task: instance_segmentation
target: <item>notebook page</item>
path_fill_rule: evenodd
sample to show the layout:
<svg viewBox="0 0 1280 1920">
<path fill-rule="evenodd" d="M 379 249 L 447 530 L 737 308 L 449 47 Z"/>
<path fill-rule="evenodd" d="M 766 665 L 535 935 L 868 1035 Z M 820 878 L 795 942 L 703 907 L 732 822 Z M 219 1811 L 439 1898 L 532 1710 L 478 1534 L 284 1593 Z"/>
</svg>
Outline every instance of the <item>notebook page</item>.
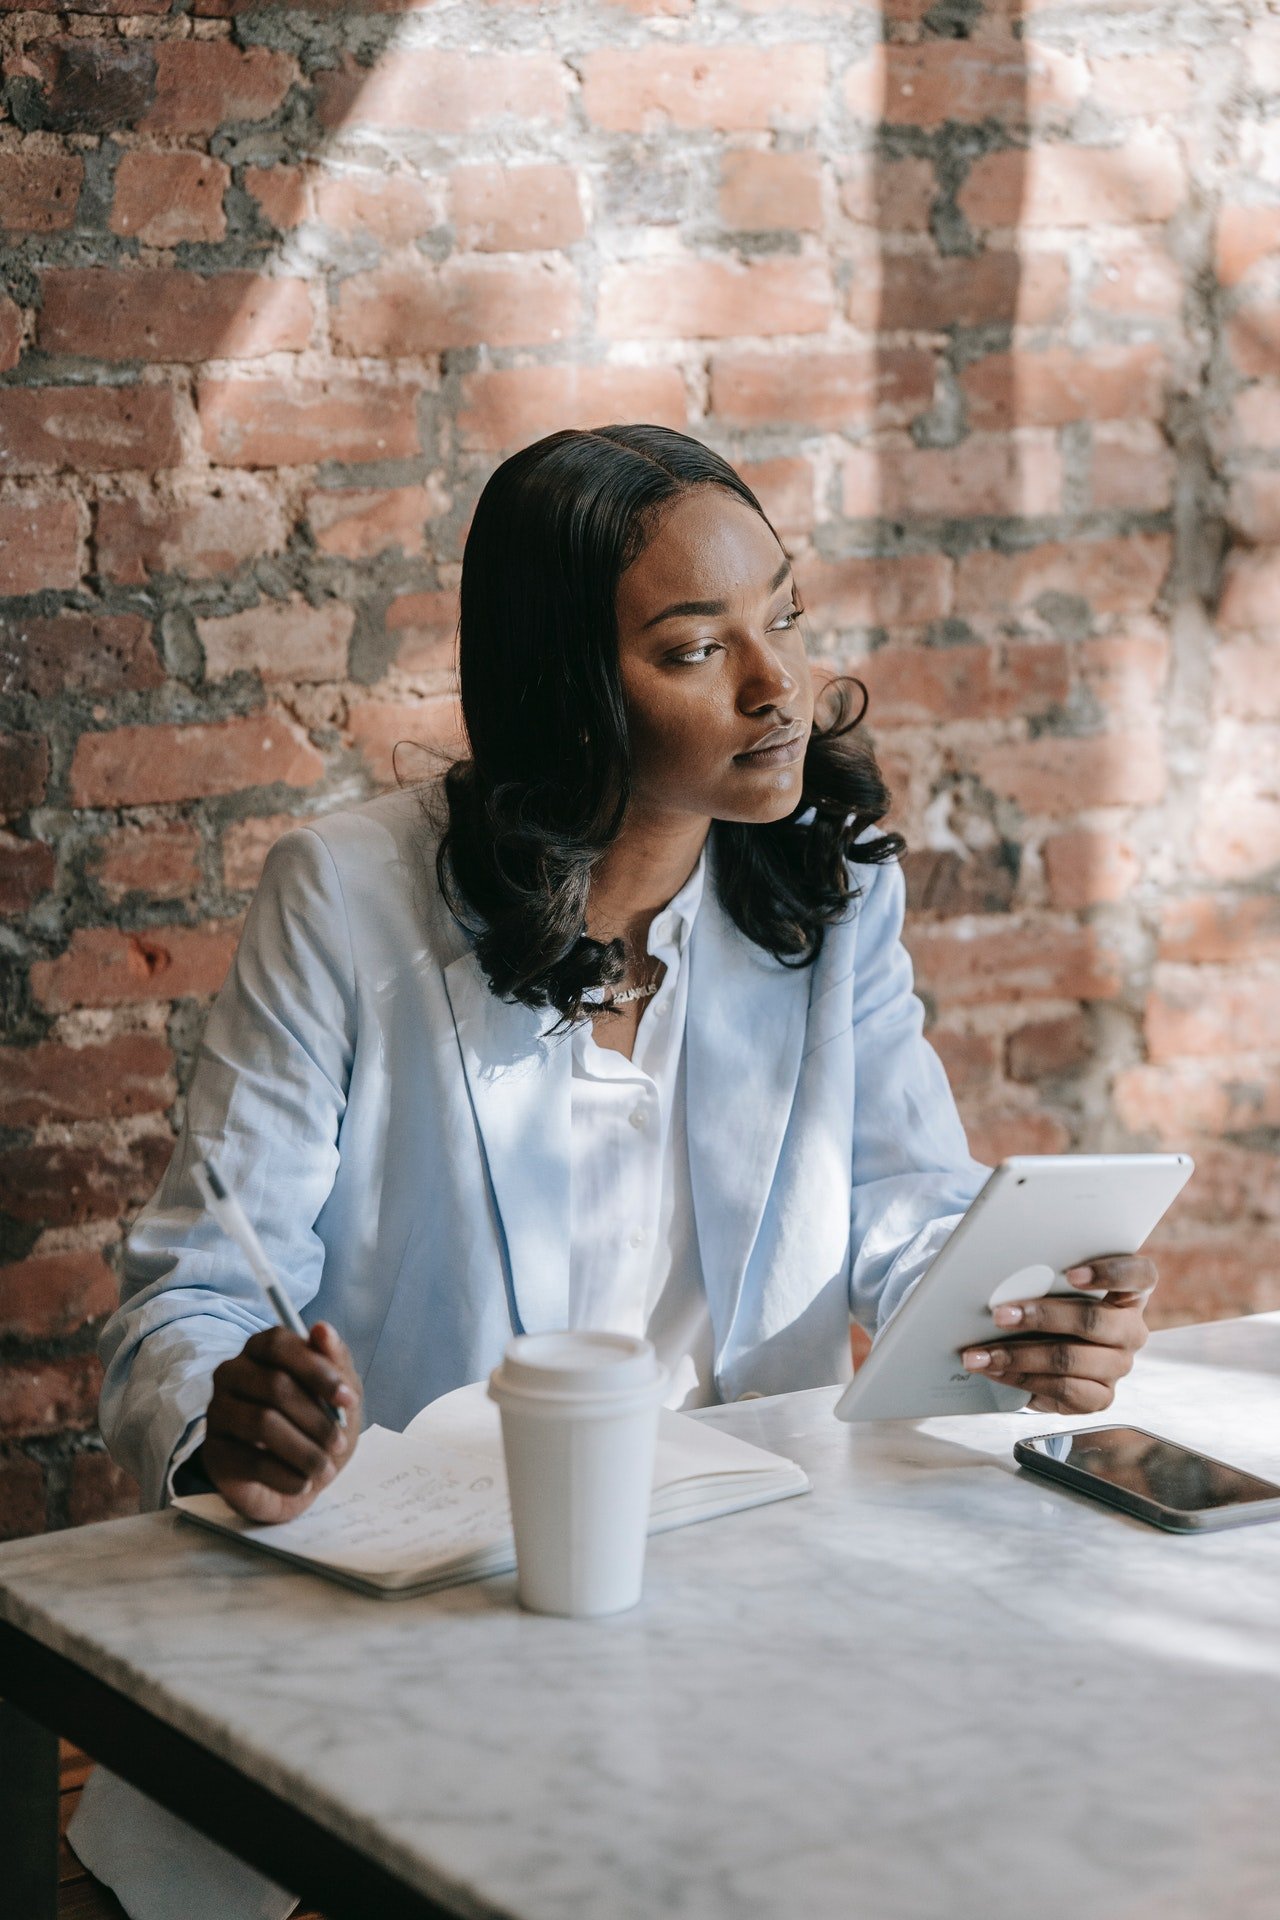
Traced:
<svg viewBox="0 0 1280 1920">
<path fill-rule="evenodd" d="M 178 1508 L 221 1525 L 252 1542 L 260 1537 L 275 1550 L 295 1554 L 341 1571 L 377 1578 L 411 1573 L 423 1575 L 511 1542 L 505 1475 L 492 1455 L 438 1443 L 425 1444 L 374 1426 L 362 1433 L 353 1460 L 303 1515 L 270 1527 L 252 1524 L 236 1514 L 216 1493 L 182 1497 L 173 1502 Z"/>
</svg>

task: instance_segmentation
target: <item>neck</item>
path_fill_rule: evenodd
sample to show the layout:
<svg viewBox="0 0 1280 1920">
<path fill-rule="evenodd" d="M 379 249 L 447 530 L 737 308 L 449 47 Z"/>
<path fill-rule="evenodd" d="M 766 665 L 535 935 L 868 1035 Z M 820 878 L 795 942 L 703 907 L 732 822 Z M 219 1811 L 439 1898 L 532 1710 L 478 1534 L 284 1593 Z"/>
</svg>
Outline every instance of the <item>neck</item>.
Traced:
<svg viewBox="0 0 1280 1920">
<path fill-rule="evenodd" d="M 634 955 L 645 953 L 650 922 L 686 883 L 698 861 L 710 829 L 710 820 L 694 816 L 631 817 L 592 874 L 587 913 L 587 930 L 593 938 L 604 941 L 622 937 Z"/>
</svg>

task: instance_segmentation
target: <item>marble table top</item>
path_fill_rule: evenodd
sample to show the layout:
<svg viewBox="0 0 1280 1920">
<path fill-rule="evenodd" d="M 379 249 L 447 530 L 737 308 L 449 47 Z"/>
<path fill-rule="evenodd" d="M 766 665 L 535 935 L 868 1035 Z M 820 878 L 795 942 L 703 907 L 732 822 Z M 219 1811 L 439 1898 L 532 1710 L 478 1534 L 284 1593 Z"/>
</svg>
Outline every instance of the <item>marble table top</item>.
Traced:
<svg viewBox="0 0 1280 1920">
<path fill-rule="evenodd" d="M 1018 1472 L 1011 1442 L 1056 1423 L 1027 1413 L 847 1427 L 830 1418 L 835 1389 L 717 1408 L 713 1420 L 800 1461 L 815 1483 L 811 1495 L 653 1539 L 642 1606 L 605 1622 L 567 1622 L 520 1613 L 509 1576 L 415 1601 L 378 1602 L 249 1553 L 163 1513 L 0 1548 L 0 1613 L 307 1811 L 457 1914 L 539 1920 L 1014 1920 L 1274 1919 L 1280 1904 L 1280 1524 L 1198 1536 L 1172 1536 Z M 1280 1314 L 1155 1335 L 1106 1417 L 1142 1425 L 1280 1478 Z"/>
</svg>

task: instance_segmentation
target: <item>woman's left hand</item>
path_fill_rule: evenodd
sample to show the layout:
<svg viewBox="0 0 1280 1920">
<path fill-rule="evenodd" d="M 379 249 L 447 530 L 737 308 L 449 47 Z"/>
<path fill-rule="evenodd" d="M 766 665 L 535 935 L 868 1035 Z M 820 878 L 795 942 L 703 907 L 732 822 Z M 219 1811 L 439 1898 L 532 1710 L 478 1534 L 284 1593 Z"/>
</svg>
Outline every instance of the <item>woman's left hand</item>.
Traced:
<svg viewBox="0 0 1280 1920">
<path fill-rule="evenodd" d="M 1105 1297 L 1076 1299 L 1060 1295 L 998 1306 L 991 1315 L 998 1329 L 1017 1329 L 1017 1338 L 963 1350 L 962 1361 L 966 1369 L 1031 1394 L 1030 1409 L 1043 1412 L 1087 1415 L 1106 1409 L 1113 1400 L 1116 1381 L 1128 1373 L 1148 1334 L 1143 1308 L 1158 1279 L 1155 1264 L 1143 1255 L 1099 1257 L 1066 1273 L 1072 1285 L 1087 1289 L 1106 1288 Z"/>
</svg>

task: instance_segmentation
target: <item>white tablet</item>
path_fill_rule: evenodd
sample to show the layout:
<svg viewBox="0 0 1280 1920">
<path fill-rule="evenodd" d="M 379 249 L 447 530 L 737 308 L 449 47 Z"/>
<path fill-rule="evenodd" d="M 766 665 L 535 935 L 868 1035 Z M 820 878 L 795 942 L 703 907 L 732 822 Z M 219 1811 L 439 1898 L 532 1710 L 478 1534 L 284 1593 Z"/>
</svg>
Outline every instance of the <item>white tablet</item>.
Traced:
<svg viewBox="0 0 1280 1920">
<path fill-rule="evenodd" d="M 1082 1154 L 1010 1157 L 997 1167 L 941 1251 L 883 1328 L 834 1412 L 847 1421 L 1016 1410 L 1028 1404 L 1029 1393 L 965 1371 L 958 1357 L 964 1348 L 1010 1337 L 994 1327 L 989 1309 L 1002 1302 L 1039 1297 L 1051 1292 L 1080 1293 L 1063 1278 L 1066 1269 L 1105 1254 L 1137 1253 L 1194 1169 L 1187 1154 Z"/>
</svg>

